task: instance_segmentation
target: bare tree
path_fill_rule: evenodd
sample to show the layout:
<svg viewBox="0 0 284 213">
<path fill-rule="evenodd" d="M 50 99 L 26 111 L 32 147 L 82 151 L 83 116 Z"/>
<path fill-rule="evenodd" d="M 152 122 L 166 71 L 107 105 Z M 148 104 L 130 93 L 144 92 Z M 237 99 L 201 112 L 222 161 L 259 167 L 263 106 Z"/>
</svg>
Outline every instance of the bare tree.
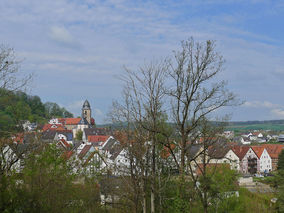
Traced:
<svg viewBox="0 0 284 213">
<path fill-rule="evenodd" d="M 215 44 L 211 40 L 204 43 L 196 42 L 192 38 L 187 41 L 182 42 L 181 50 L 175 52 L 174 59 L 160 63 L 154 63 L 147 65 L 135 72 L 130 70 L 126 69 L 126 74 L 122 79 L 125 83 L 125 93 L 127 97 L 127 105 L 120 107 L 120 111 L 128 112 L 126 122 L 132 124 L 131 128 L 136 131 L 136 134 L 142 136 L 134 139 L 142 143 L 148 142 L 149 148 L 145 147 L 145 155 L 151 156 L 150 161 L 143 164 L 144 174 L 148 172 L 148 163 L 150 163 L 150 179 L 145 175 L 151 186 L 151 212 L 156 212 L 155 202 L 159 190 L 161 181 L 158 181 L 158 187 L 156 181 L 160 176 L 157 170 L 157 163 L 160 157 L 158 153 L 158 145 L 166 147 L 178 169 L 181 179 L 180 189 L 185 189 L 185 172 L 192 179 L 194 188 L 198 187 L 198 181 L 195 176 L 191 163 L 195 160 L 187 156 L 191 143 L 203 134 L 208 138 L 217 134 L 213 131 L 207 131 L 208 117 L 216 110 L 223 107 L 237 104 L 236 96 L 227 90 L 225 81 L 218 81 L 217 76 L 222 70 L 224 60 L 215 49 Z M 174 123 L 175 131 L 172 131 L 163 124 L 167 120 L 165 115 L 169 112 L 170 118 Z M 208 148 L 214 144 L 207 141 L 203 141 L 203 154 L 207 152 Z M 202 197 L 201 200 L 207 210 L 208 199 Z M 203 164 L 207 165 L 208 156 L 205 155 Z M 204 195 L 203 191 L 199 191 L 200 196 Z M 170 111 L 166 110 L 166 106 L 170 108 Z M 117 111 L 115 115 L 121 115 Z M 185 171 L 187 167 L 191 171 Z M 159 136 L 163 137 L 162 141 Z"/>
<path fill-rule="evenodd" d="M 132 105 L 130 99 L 129 90 L 125 89 L 123 93 L 123 103 L 113 102 L 113 106 L 110 115 L 112 122 L 121 127 L 119 131 L 115 133 L 115 137 L 119 140 L 123 147 L 127 152 L 127 157 L 129 161 L 129 168 L 125 168 L 127 173 L 125 177 L 122 177 L 124 184 L 127 189 L 128 193 L 126 195 L 122 195 L 122 197 L 127 197 L 134 205 L 133 212 L 140 212 L 140 205 L 144 213 L 148 212 L 147 211 L 147 185 L 148 179 L 149 161 L 147 157 L 145 159 L 149 152 L 149 148 L 145 142 L 148 141 L 148 134 L 138 125 L 133 116 L 134 115 L 131 109 Z"/>
<path fill-rule="evenodd" d="M 167 68 L 163 62 L 158 63 L 152 63 L 141 68 L 138 72 L 134 72 L 126 69 L 127 75 L 126 82 L 128 90 L 129 89 L 132 102 L 132 111 L 139 115 L 134 117 L 137 124 L 149 133 L 149 143 L 151 147 L 151 211 L 153 213 L 155 212 L 156 176 L 156 167 L 157 145 L 157 134 L 159 131 L 159 123 L 161 122 L 162 114 L 164 113 L 162 107 L 165 94 L 164 92 L 165 74 Z"/>
<path fill-rule="evenodd" d="M 168 73 L 171 80 L 171 84 L 167 94 L 171 97 L 171 113 L 178 132 L 180 134 L 180 138 L 178 142 L 178 146 L 180 151 L 180 159 L 179 163 L 180 173 L 182 175 L 184 174 L 186 159 L 186 147 L 189 140 L 189 136 L 193 137 L 197 136 L 198 128 L 202 120 L 218 109 L 222 107 L 236 104 L 236 99 L 235 95 L 227 90 L 225 81 L 214 82 L 213 80 L 217 77 L 217 74 L 221 72 L 224 61 L 222 56 L 216 51 L 214 42 L 209 40 L 204 43 L 195 42 L 193 38 L 182 42 L 180 51 L 176 51 L 174 59 L 170 64 L 170 68 Z"/>
<path fill-rule="evenodd" d="M 8 47 L 4 45 L 0 45 L 0 89 L 3 89 L 9 91 L 16 91 L 22 89 L 24 89 L 31 80 L 32 78 L 32 74 L 24 75 L 19 72 L 19 67 L 20 61 L 17 60 L 13 49 Z"/>
<path fill-rule="evenodd" d="M 125 67 L 126 73 L 122 79 L 125 83 L 124 97 L 126 97 L 124 107 L 120 107 L 120 111 L 128 112 L 128 114 L 124 114 L 124 117 L 127 117 L 126 121 L 129 125 L 131 121 L 131 127 L 136 136 L 139 136 L 134 139 L 140 143 L 135 142 L 132 146 L 137 148 L 137 144 L 140 144 L 140 149 L 144 148 L 144 155 L 140 156 L 141 160 L 135 159 L 141 162 L 140 168 L 143 168 L 144 172 L 142 172 L 145 179 L 142 183 L 146 188 L 146 182 L 150 181 L 150 195 L 151 199 L 150 203 L 151 208 L 151 212 L 155 212 L 155 199 L 157 192 L 156 184 L 157 176 L 157 164 L 156 166 L 157 158 L 157 148 L 158 140 L 157 135 L 160 131 L 160 125 L 164 120 L 163 102 L 165 96 L 164 87 L 166 70 L 167 68 L 165 62 L 160 62 L 156 63 L 151 63 L 143 66 L 137 71 L 133 71 L 126 68 Z M 143 207 L 144 213 L 146 210 L 146 203 L 143 203 Z M 150 173 L 148 173 L 148 167 L 150 166 Z M 116 115 L 122 114 L 117 112 L 116 111 Z M 119 108 L 118 105 L 114 108 Z M 144 200 L 146 202 L 146 196 Z"/>
</svg>

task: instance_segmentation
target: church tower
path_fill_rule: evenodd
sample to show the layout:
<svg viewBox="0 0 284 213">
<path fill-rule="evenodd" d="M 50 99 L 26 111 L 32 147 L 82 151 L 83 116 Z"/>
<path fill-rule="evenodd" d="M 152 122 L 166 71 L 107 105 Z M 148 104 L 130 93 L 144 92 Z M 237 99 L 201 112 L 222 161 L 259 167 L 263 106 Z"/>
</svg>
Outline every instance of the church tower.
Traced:
<svg viewBox="0 0 284 213">
<path fill-rule="evenodd" d="M 89 100 L 85 100 L 85 101 L 82 108 L 82 118 L 85 118 L 87 120 L 88 124 L 91 124 L 91 110 L 90 105 L 88 101 Z"/>
</svg>

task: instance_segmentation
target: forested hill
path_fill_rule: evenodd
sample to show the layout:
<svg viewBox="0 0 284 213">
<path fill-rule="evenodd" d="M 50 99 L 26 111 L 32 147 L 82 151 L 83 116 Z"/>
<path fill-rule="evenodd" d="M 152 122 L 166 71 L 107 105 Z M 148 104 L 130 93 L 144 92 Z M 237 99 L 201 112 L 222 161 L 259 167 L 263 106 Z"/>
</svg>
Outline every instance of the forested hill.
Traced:
<svg viewBox="0 0 284 213">
<path fill-rule="evenodd" d="M 31 122 L 42 123 L 46 122 L 49 118 L 54 117 L 73 117 L 73 114 L 69 112 L 64 108 L 60 107 L 58 104 L 49 102 L 45 103 L 41 101 L 40 97 L 34 96 L 29 95 L 24 92 L 8 92 L 4 90 L 0 90 L 0 131 L 6 130 L 10 129 L 14 127 L 22 121 L 24 120 L 28 120 Z"/>
</svg>

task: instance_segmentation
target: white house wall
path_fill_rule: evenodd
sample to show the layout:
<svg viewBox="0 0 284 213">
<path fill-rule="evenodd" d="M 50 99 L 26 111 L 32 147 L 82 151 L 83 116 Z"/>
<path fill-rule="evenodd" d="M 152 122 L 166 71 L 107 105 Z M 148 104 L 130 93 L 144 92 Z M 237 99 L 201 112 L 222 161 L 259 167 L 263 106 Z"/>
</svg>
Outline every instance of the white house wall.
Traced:
<svg viewBox="0 0 284 213">
<path fill-rule="evenodd" d="M 224 163 L 230 164 L 230 168 L 238 171 L 240 170 L 240 166 L 239 157 L 231 150 L 229 150 L 224 157 L 225 158 L 217 159 L 212 159 L 211 158 L 210 163 L 215 163 L 222 164 L 220 163 L 226 164 Z"/>
<path fill-rule="evenodd" d="M 260 157 L 260 171 L 261 173 L 266 172 L 270 172 L 272 169 L 272 162 L 271 158 L 268 153 L 266 149 L 265 148 L 261 156 Z"/>
</svg>

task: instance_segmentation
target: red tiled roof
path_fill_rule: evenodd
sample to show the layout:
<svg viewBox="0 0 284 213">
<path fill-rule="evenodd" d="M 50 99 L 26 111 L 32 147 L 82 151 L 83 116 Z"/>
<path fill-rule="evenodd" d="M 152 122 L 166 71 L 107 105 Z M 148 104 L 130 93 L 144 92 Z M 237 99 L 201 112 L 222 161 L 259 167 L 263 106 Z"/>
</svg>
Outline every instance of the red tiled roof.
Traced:
<svg viewBox="0 0 284 213">
<path fill-rule="evenodd" d="M 62 126 L 61 125 L 55 129 L 57 130 L 55 131 L 65 131 L 66 129 Z"/>
<path fill-rule="evenodd" d="M 62 156 L 63 156 L 63 158 L 67 160 L 71 158 L 70 157 L 75 153 L 72 151 L 65 151 Z"/>
<path fill-rule="evenodd" d="M 65 120 L 67 119 L 63 118 L 58 118 L 58 122 L 63 124 L 64 125 L 65 124 Z"/>
<path fill-rule="evenodd" d="M 250 147 L 248 146 L 244 146 L 236 145 L 232 147 L 232 151 L 238 156 L 241 161 L 246 154 Z"/>
<path fill-rule="evenodd" d="M 94 142 L 92 143 L 100 142 L 104 142 L 111 136 L 101 135 L 89 135 L 88 138 L 88 142 Z"/>
<path fill-rule="evenodd" d="M 170 149 L 173 150 L 174 150 L 176 146 L 174 145 L 176 144 L 170 144 L 170 146 L 169 144 L 170 148 L 166 146 L 164 146 L 162 151 L 161 152 L 161 157 L 165 159 L 169 157 L 171 154 Z"/>
<path fill-rule="evenodd" d="M 62 124 L 45 124 L 42 129 L 43 131 L 52 130 L 50 129 L 54 130 L 60 127 L 64 128 L 63 127 Z"/>
<path fill-rule="evenodd" d="M 60 140 L 66 147 L 70 147 L 70 144 L 68 143 L 67 142 L 65 139 L 60 139 Z"/>
<path fill-rule="evenodd" d="M 43 131 L 47 131 L 47 130 L 51 129 L 52 124 L 45 124 L 42 129 Z"/>
<path fill-rule="evenodd" d="M 65 125 L 76 125 L 80 122 L 81 118 L 65 118 Z"/>
<path fill-rule="evenodd" d="M 261 146 L 251 146 L 252 150 L 256 153 L 257 157 L 260 158 L 265 148 Z"/>
<path fill-rule="evenodd" d="M 65 141 L 64 139 L 60 139 L 57 143 L 57 145 L 63 146 L 62 147 L 62 148 L 67 149 L 70 147 L 70 144 Z"/>
<path fill-rule="evenodd" d="M 284 148 L 284 145 L 280 144 L 264 144 L 260 145 L 263 146 L 267 151 L 271 158 L 276 159 L 277 159 L 279 155 Z"/>
</svg>

